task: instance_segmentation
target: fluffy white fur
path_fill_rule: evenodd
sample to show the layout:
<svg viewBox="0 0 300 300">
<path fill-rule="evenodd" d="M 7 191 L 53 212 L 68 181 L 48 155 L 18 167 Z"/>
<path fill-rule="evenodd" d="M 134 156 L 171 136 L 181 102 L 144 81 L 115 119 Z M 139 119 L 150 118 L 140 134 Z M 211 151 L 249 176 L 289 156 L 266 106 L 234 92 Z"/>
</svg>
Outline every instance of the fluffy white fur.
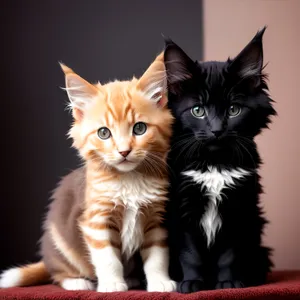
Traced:
<svg viewBox="0 0 300 300">
<path fill-rule="evenodd" d="M 157 82 L 153 82 L 147 86 L 147 87 L 144 91 L 146 98 L 147 98 L 156 102 L 157 102 L 161 99 L 162 95 L 162 94 L 166 93 L 166 80 L 164 77 L 159 79 Z"/>
<path fill-rule="evenodd" d="M 210 200 L 207 207 L 204 215 L 201 220 L 201 225 L 206 235 L 207 239 L 207 245 L 210 246 L 214 241 L 216 233 L 222 226 L 222 221 L 219 215 L 218 210 L 218 203 L 222 201 L 222 190 L 226 188 L 234 188 L 234 179 L 241 180 L 246 176 L 250 175 L 250 172 L 240 168 L 231 170 L 223 170 L 220 172 L 214 167 L 210 167 L 208 171 L 204 172 L 192 170 L 187 171 L 183 172 L 183 175 L 190 177 L 196 184 L 200 184 L 202 189 L 206 188 L 206 196 L 208 196 Z"/>
<path fill-rule="evenodd" d="M 113 200 L 117 204 L 126 206 L 121 235 L 122 245 L 122 253 L 128 258 L 142 245 L 144 234 L 141 225 L 140 206 L 150 204 L 156 201 L 166 201 L 164 190 L 157 188 L 162 186 L 162 180 L 145 178 L 143 175 L 138 175 L 135 173 L 128 173 L 123 175 L 121 180 L 112 181 L 109 183 L 102 184 L 101 182 L 95 186 L 97 192 L 101 191 L 101 195 Z"/>
<path fill-rule="evenodd" d="M 19 286 L 22 279 L 22 273 L 20 268 L 13 268 L 8 270 L 7 270 L 2 273 L 0 279 L 0 288 L 7 288 L 12 287 Z"/>
<path fill-rule="evenodd" d="M 120 260 L 121 255 L 127 259 L 131 257 L 141 246 L 144 240 L 144 234 L 141 222 L 140 206 L 149 205 L 156 201 L 167 201 L 164 190 L 160 187 L 169 184 L 161 179 L 155 179 L 145 178 L 143 175 L 135 173 L 126 173 L 118 180 L 103 183 L 101 182 L 94 184 L 95 194 L 99 193 L 112 200 L 118 205 L 124 205 L 125 209 L 121 234 L 122 249 L 120 254 L 119 250 L 112 247 L 106 247 L 102 249 L 98 249 L 90 248 L 92 262 L 95 268 L 98 279 L 98 286 L 97 291 L 101 292 L 124 291 L 129 289 L 123 277 L 123 266 Z M 147 279 L 149 291 L 175 291 L 175 283 L 171 281 L 168 275 L 168 249 L 161 247 L 151 247 L 142 251 L 142 256 L 145 258 L 144 267 Z M 109 230 L 97 230 L 82 226 L 81 229 L 84 233 L 96 240 L 104 240 L 108 239 L 110 234 Z M 155 238 L 151 237 L 151 240 L 160 240 L 166 237 L 167 233 L 161 228 L 148 234 L 155 234 Z M 96 204 L 95 211 L 102 206 L 99 202 L 99 208 Z"/>
<path fill-rule="evenodd" d="M 64 279 L 61 285 L 62 287 L 63 288 L 67 290 L 94 290 L 94 287 L 92 283 L 88 280 L 81 278 L 67 278 L 69 279 Z"/>
<path fill-rule="evenodd" d="M 156 291 L 163 292 L 171 292 L 176 290 L 176 283 L 169 278 L 168 271 L 168 263 L 169 257 L 168 248 L 153 247 L 146 249 L 141 252 L 142 257 L 144 260 L 144 270 L 146 275 L 147 283 L 147 291 L 152 292 Z M 145 261 L 145 256 L 147 258 Z"/>
<path fill-rule="evenodd" d="M 95 266 L 96 276 L 97 274 L 98 281 L 97 292 L 108 292 L 125 291 L 129 289 L 123 277 L 123 267 L 122 263 L 119 258 L 120 256 L 119 250 L 112 247 L 106 247 L 102 249 L 97 249 L 90 247 L 89 248 L 93 265 Z"/>
</svg>

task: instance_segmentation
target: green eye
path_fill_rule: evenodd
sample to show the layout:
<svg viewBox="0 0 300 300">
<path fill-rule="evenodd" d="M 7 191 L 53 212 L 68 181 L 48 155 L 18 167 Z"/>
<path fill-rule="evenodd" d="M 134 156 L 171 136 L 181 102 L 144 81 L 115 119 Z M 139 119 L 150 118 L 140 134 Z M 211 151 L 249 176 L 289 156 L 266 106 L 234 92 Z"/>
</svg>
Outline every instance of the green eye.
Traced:
<svg viewBox="0 0 300 300">
<path fill-rule="evenodd" d="M 133 133 L 136 135 L 142 135 L 146 132 L 147 128 L 147 125 L 146 124 L 142 122 L 139 122 L 135 124 L 133 128 Z"/>
<path fill-rule="evenodd" d="M 99 138 L 103 140 L 104 140 L 108 139 L 111 135 L 111 134 L 110 130 L 106 127 L 101 127 L 98 131 L 97 133 Z"/>
<path fill-rule="evenodd" d="M 234 117 L 238 116 L 241 112 L 241 110 L 242 110 L 240 106 L 235 104 L 236 105 L 231 105 L 228 111 L 228 113 L 230 117 Z"/>
<path fill-rule="evenodd" d="M 205 116 L 205 112 L 204 108 L 198 105 L 196 106 L 194 106 L 191 110 L 192 115 L 197 118 L 204 118 Z"/>
</svg>

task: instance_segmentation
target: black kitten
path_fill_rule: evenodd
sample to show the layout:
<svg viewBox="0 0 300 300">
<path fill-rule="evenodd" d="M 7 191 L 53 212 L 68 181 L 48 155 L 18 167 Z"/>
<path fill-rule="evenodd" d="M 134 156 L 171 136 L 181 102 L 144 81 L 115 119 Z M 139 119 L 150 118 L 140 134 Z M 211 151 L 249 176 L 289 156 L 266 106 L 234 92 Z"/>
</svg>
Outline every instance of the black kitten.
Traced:
<svg viewBox="0 0 300 300">
<path fill-rule="evenodd" d="M 171 258 L 170 268 L 171 276 L 179 282 L 178 291 L 185 293 L 193 292 L 204 289 L 242 287 L 263 284 L 272 265 L 269 248 L 263 247 L 261 238 L 266 221 L 259 205 L 259 196 L 262 191 L 258 171 L 261 161 L 253 138 L 270 124 L 270 117 L 276 113 L 267 92 L 266 77 L 263 72 L 263 59 L 262 38 L 265 28 L 257 34 L 235 59 L 229 59 L 225 62 L 194 62 L 185 54 L 183 50 L 170 40 L 166 40 L 165 59 L 168 81 L 169 105 L 175 117 L 174 134 L 169 160 L 172 171 L 171 198 L 168 214 Z"/>
</svg>

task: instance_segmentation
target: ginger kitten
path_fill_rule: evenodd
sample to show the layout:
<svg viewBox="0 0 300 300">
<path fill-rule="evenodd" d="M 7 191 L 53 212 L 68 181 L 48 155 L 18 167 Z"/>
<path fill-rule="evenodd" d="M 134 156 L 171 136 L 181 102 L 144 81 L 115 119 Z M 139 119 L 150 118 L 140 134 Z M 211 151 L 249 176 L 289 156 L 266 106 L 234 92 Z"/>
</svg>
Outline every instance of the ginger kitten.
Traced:
<svg viewBox="0 0 300 300">
<path fill-rule="evenodd" d="M 130 81 L 116 81 L 103 85 L 99 84 L 90 84 L 66 66 L 61 65 L 66 77 L 66 89 L 69 97 L 74 119 L 69 135 L 73 139 L 75 147 L 85 162 L 85 166 L 74 171 L 64 178 L 55 191 L 44 226 L 44 234 L 41 241 L 42 260 L 37 263 L 7 270 L 1 276 L 0 287 L 23 286 L 37 284 L 51 279 L 66 290 L 79 290 L 94 289 L 93 281 L 97 279 L 97 291 L 102 292 L 127 291 L 133 281 L 124 279 L 124 272 L 129 273 L 134 263 L 133 256 L 139 252 L 143 261 L 148 291 L 175 291 L 175 282 L 171 281 L 168 274 L 168 260 L 167 234 L 162 224 L 167 199 L 168 179 L 166 167 L 166 157 L 169 150 L 169 141 L 171 134 L 172 116 L 167 107 L 165 66 L 161 53 L 139 80 L 134 78 Z"/>
</svg>

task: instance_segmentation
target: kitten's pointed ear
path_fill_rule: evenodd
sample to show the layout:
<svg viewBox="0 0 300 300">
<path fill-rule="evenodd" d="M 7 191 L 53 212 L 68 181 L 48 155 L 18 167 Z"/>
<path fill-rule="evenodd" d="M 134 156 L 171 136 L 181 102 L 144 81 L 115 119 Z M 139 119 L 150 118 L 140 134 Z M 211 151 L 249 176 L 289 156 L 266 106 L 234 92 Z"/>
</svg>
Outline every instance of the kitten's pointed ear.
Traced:
<svg viewBox="0 0 300 300">
<path fill-rule="evenodd" d="M 187 54 L 176 44 L 169 38 L 165 38 L 165 49 L 164 60 L 166 69 L 168 84 L 168 88 L 172 93 L 177 93 L 179 87 L 181 83 L 193 77 L 193 71 L 195 64 Z"/>
<path fill-rule="evenodd" d="M 164 61 L 164 54 L 162 51 L 138 81 L 137 85 L 137 89 L 143 92 L 148 99 L 156 103 L 160 107 L 164 107 L 167 102 L 167 88 L 166 75 Z"/>
<path fill-rule="evenodd" d="M 266 29 L 265 26 L 262 30 L 258 31 L 254 37 L 242 51 L 238 55 L 231 63 L 229 67 L 229 72 L 234 73 L 240 78 L 244 79 L 245 78 L 256 78 L 256 80 L 252 81 L 256 86 L 259 84 L 262 72 L 263 66 L 263 46 L 262 41 L 263 35 Z"/>
<path fill-rule="evenodd" d="M 66 90 L 70 101 L 70 105 L 72 109 L 73 116 L 76 120 L 80 121 L 83 117 L 85 108 L 92 102 L 93 98 L 97 95 L 98 91 L 97 88 L 82 78 L 78 75 L 71 69 L 64 64 L 60 63 L 60 65 L 65 75 L 65 80 Z"/>
</svg>

